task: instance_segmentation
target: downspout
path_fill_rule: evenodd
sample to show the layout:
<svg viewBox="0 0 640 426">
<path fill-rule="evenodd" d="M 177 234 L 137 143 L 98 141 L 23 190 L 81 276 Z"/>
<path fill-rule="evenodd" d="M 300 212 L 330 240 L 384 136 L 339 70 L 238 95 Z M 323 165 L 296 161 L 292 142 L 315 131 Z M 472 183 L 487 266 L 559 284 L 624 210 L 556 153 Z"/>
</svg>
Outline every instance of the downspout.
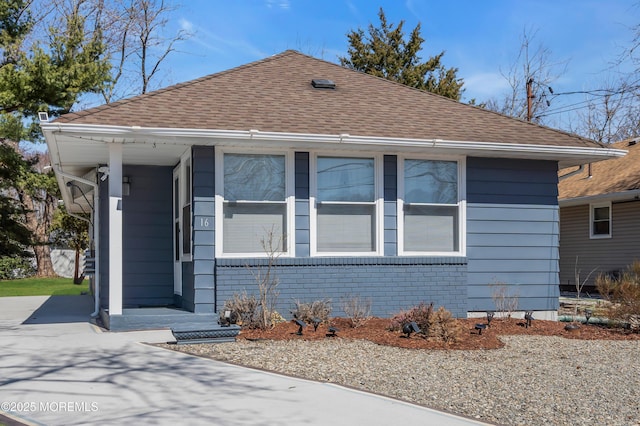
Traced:
<svg viewBox="0 0 640 426">
<path fill-rule="evenodd" d="M 561 176 L 559 176 L 558 180 L 561 181 L 567 178 L 582 172 L 584 169 L 584 164 L 581 164 L 577 170 L 573 171 Z"/>
<path fill-rule="evenodd" d="M 92 226 L 93 228 L 92 239 L 95 249 L 94 297 L 94 311 L 90 315 L 93 319 L 99 315 L 100 307 L 100 281 L 99 240 L 99 208 L 98 203 L 99 193 L 99 187 L 97 183 L 88 180 L 65 172 L 59 169 L 55 169 L 55 172 L 61 176 L 90 186 L 94 188 L 93 207 L 92 212 L 94 220 Z M 68 212 L 72 216 L 81 218 L 82 217 Z"/>
</svg>

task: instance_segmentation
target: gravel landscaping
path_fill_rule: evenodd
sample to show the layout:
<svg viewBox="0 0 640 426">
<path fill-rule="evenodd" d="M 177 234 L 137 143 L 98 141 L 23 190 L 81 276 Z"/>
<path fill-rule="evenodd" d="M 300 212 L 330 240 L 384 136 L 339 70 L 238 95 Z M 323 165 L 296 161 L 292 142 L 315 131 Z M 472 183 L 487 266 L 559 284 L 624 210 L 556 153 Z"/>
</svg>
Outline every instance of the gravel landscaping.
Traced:
<svg viewBox="0 0 640 426">
<path fill-rule="evenodd" d="M 322 340 L 239 340 L 234 343 L 188 345 L 163 345 L 168 348 L 219 360 L 322 382 L 330 382 L 392 397 L 495 424 L 510 425 L 640 425 L 640 373 L 637 368 L 640 357 L 640 340 L 580 340 L 554 336 L 514 335 L 499 337 L 505 344 L 504 348 L 488 350 L 444 350 L 410 349 L 382 345 L 359 339 L 329 338 Z"/>
</svg>

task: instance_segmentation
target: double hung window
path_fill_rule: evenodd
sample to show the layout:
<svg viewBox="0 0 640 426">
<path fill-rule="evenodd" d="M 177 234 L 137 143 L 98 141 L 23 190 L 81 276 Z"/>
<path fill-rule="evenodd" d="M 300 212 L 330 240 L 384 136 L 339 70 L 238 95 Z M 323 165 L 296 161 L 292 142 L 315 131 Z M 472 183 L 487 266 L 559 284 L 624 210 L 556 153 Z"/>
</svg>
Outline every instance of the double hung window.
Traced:
<svg viewBox="0 0 640 426">
<path fill-rule="evenodd" d="M 224 254 L 265 254 L 267 250 L 283 252 L 287 251 L 287 233 L 288 221 L 286 155 L 223 153 L 222 249 Z"/>
<path fill-rule="evenodd" d="M 449 161 L 414 159 L 404 159 L 402 165 L 402 185 L 404 194 L 401 204 L 401 211 L 399 215 L 403 223 L 400 239 L 402 246 L 401 252 L 405 254 L 418 253 L 447 253 L 460 251 L 460 208 L 458 162 L 454 161 Z"/>
<path fill-rule="evenodd" d="M 316 250 L 317 254 L 344 253 L 356 254 L 377 252 L 377 229 L 378 225 L 376 172 L 375 159 L 371 158 L 318 156 L 316 160 Z"/>
<path fill-rule="evenodd" d="M 590 210 L 590 234 L 591 238 L 611 238 L 611 203 L 603 203 L 601 204 L 592 204 Z"/>
</svg>

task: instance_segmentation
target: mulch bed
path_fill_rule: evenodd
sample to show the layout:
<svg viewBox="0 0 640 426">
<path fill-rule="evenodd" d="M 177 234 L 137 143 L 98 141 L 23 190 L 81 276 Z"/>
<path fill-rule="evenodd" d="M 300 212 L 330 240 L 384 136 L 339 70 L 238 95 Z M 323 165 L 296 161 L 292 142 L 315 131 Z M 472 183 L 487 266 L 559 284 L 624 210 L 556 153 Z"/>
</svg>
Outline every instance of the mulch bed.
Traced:
<svg viewBox="0 0 640 426">
<path fill-rule="evenodd" d="M 356 328 L 352 327 L 349 320 L 344 318 L 332 318 L 329 324 L 320 324 L 316 331 L 311 324 L 303 329 L 302 335 L 297 334 L 299 326 L 292 322 L 283 322 L 268 330 L 257 330 L 243 329 L 237 339 L 258 340 L 290 340 L 295 339 L 308 341 L 339 338 L 368 340 L 378 344 L 398 347 L 420 349 L 455 349 L 459 350 L 496 349 L 504 346 L 498 335 L 530 335 L 557 336 L 573 339 L 596 340 L 640 340 L 640 333 L 630 333 L 620 328 L 610 328 L 594 324 L 580 324 L 577 329 L 571 331 L 565 330 L 566 322 L 533 320 L 531 326 L 527 328 L 524 320 L 511 318 L 498 318 L 493 320 L 488 328 L 484 329 L 481 334 L 474 328 L 477 323 L 486 323 L 486 319 L 457 319 L 461 332 L 458 341 L 448 343 L 426 338 L 419 334 L 412 334 L 408 338 L 402 333 L 389 330 L 389 319 L 381 318 L 372 318 L 363 325 Z M 327 330 L 329 325 L 339 328 L 335 336 L 330 336 Z"/>
</svg>

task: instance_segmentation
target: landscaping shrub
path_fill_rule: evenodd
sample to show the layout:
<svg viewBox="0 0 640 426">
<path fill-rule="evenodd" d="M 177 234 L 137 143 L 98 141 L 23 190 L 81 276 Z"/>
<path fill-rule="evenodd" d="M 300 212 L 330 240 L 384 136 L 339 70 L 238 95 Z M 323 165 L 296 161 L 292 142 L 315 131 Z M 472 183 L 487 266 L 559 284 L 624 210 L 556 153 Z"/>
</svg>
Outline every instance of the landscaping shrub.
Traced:
<svg viewBox="0 0 640 426">
<path fill-rule="evenodd" d="M 496 282 L 489 285 L 492 289 L 492 298 L 494 302 L 497 314 L 498 312 L 502 317 L 511 318 L 512 314 L 518 309 L 519 301 L 519 295 L 516 293 L 510 293 L 507 285 L 501 282 Z"/>
<path fill-rule="evenodd" d="M 420 304 L 406 311 L 402 311 L 391 318 L 389 328 L 393 331 L 401 331 L 404 324 L 415 322 L 421 329 L 421 336 L 425 338 L 432 338 L 447 343 L 452 343 L 459 340 L 462 332 L 462 328 L 458 321 L 454 318 L 450 312 L 443 307 L 434 310 L 433 303 L 428 304 L 421 302 Z"/>
<path fill-rule="evenodd" d="M 596 280 L 596 286 L 601 296 L 612 303 L 608 309 L 607 315 L 610 319 L 620 321 L 631 326 L 632 328 L 637 330 L 640 326 L 640 261 L 636 261 L 628 266 L 626 270 L 618 279 L 607 275 L 600 274 Z"/>
<path fill-rule="evenodd" d="M 6 280 L 26 278 L 34 275 L 36 272 L 30 258 L 2 256 L 4 257 L 0 257 L 0 280 Z"/>
<path fill-rule="evenodd" d="M 244 291 L 239 294 L 234 294 L 232 299 L 225 301 L 224 306 L 220 314 L 221 316 L 221 320 L 224 321 L 224 311 L 231 311 L 232 321 L 243 327 L 250 328 L 259 328 L 261 324 L 259 309 L 259 303 L 254 295 L 249 295 Z"/>
<path fill-rule="evenodd" d="M 331 300 L 326 299 L 324 300 L 319 300 L 308 303 L 304 303 L 297 300 L 293 302 L 295 306 L 291 311 L 293 317 L 311 324 L 315 319 L 319 319 L 322 323 L 327 321 L 332 310 L 331 304 Z"/>
<path fill-rule="evenodd" d="M 395 331 L 401 331 L 404 324 L 415 322 L 420 328 L 424 336 L 427 337 L 431 325 L 433 310 L 433 303 L 428 304 L 421 302 L 420 304 L 406 311 L 402 311 L 391 318 L 390 323 L 390 330 Z"/>
<path fill-rule="evenodd" d="M 356 296 L 352 296 L 342 299 L 342 308 L 345 314 L 350 321 L 353 328 L 359 327 L 365 324 L 371 319 L 371 299 L 367 299 Z"/>
<path fill-rule="evenodd" d="M 270 327 L 273 328 L 276 324 L 287 321 L 277 311 L 273 310 L 268 315 L 267 323 L 265 325 L 261 302 L 253 295 L 249 295 L 244 291 L 239 294 L 234 294 L 232 299 L 225 301 L 223 308 L 220 313 L 220 322 L 225 324 L 225 311 L 231 311 L 231 322 L 239 325 L 244 328 L 257 329 L 255 328 L 265 329 Z"/>
<path fill-rule="evenodd" d="M 437 311 L 432 315 L 432 319 L 429 331 L 429 335 L 445 343 L 453 343 L 461 339 L 462 332 L 462 328 L 459 322 L 453 317 L 451 313 L 443 307 L 439 307 Z"/>
</svg>

